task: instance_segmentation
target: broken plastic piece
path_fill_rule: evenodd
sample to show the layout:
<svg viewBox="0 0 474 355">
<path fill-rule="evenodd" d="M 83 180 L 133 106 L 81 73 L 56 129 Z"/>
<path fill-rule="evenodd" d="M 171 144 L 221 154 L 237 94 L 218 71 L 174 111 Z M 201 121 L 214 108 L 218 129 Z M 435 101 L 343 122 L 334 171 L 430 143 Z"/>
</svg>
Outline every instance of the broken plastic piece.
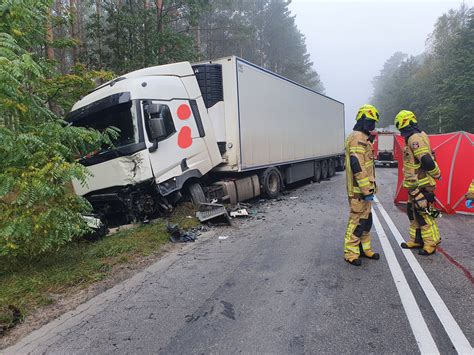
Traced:
<svg viewBox="0 0 474 355">
<path fill-rule="evenodd" d="M 196 217 L 198 218 L 200 222 L 204 222 L 221 216 L 225 217 L 226 221 L 230 224 L 230 221 L 229 216 L 226 209 L 222 204 L 202 203 L 199 207 L 199 209 L 196 213 Z"/>
<path fill-rule="evenodd" d="M 228 238 L 230 236 L 219 236 L 218 239 L 220 240 L 224 240 Z"/>
<path fill-rule="evenodd" d="M 249 216 L 249 214 L 246 209 L 238 209 L 240 210 L 230 212 L 230 216 L 232 217 L 236 217 Z"/>
</svg>

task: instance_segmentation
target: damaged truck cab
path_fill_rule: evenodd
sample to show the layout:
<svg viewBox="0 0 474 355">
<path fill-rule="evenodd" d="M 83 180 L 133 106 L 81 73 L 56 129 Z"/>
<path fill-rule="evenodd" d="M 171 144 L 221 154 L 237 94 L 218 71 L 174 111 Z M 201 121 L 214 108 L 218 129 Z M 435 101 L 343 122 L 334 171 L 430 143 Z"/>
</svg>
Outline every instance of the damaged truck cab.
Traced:
<svg viewBox="0 0 474 355">
<path fill-rule="evenodd" d="M 180 199 L 180 191 L 185 184 L 200 178 L 223 161 L 221 156 L 194 71 L 189 63 L 179 63 L 134 71 L 99 87 L 74 105 L 67 119 L 71 124 L 101 130 L 111 127 L 119 128 L 120 134 L 113 147 L 82 158 L 81 163 L 89 168 L 91 175 L 83 186 L 77 181 L 72 182 L 76 193 L 87 198 L 97 212 L 104 214 L 110 219 L 114 218 L 132 220 L 152 216 L 161 208 L 167 209 L 169 201 Z"/>
</svg>

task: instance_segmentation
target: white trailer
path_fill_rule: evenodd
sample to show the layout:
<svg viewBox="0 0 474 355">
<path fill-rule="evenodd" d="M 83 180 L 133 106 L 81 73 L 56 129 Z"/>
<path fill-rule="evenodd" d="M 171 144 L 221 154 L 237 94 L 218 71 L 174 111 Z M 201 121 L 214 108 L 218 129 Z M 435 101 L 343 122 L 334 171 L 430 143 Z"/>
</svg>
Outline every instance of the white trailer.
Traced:
<svg viewBox="0 0 474 355">
<path fill-rule="evenodd" d="M 398 166 L 397 162 L 394 157 L 395 133 L 391 132 L 377 132 L 377 143 L 376 145 L 377 149 L 376 153 L 375 164 L 381 166 L 387 165 L 388 166 Z"/>
<path fill-rule="evenodd" d="M 71 124 L 99 129 L 115 125 L 121 133 L 113 148 L 82 158 L 81 162 L 87 166 L 92 174 L 85 185 L 74 182 L 75 191 L 89 200 L 97 211 L 107 216 L 119 215 L 127 220 L 145 218 L 181 199 L 184 190 L 195 203 L 202 203 L 212 196 L 234 203 L 257 196 L 261 193 L 274 198 L 286 184 L 306 179 L 320 180 L 329 178 L 343 168 L 344 132 L 344 104 L 237 57 L 229 57 L 214 61 L 192 64 L 185 62 L 142 69 L 122 76 L 101 86 L 75 104 L 68 118 Z"/>
</svg>

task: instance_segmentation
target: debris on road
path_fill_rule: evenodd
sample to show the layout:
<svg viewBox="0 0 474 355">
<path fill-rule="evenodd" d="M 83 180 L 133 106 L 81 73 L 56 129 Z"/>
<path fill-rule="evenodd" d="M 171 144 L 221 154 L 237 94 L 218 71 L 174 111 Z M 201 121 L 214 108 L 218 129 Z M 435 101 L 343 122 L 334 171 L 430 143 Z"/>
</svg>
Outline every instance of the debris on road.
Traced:
<svg viewBox="0 0 474 355">
<path fill-rule="evenodd" d="M 297 196 L 291 196 L 290 199 L 293 200 L 300 198 Z"/>
<path fill-rule="evenodd" d="M 196 212 L 196 216 L 200 222 L 204 222 L 220 217 L 224 218 L 227 224 L 231 224 L 230 218 L 226 209 L 223 204 L 209 203 L 202 203 L 199 207 L 198 211 Z"/>
<path fill-rule="evenodd" d="M 230 237 L 228 236 L 219 236 L 218 239 L 221 240 L 225 240 Z"/>
<path fill-rule="evenodd" d="M 235 218 L 236 217 L 245 217 L 250 215 L 246 209 L 238 209 L 240 210 L 230 212 L 230 216 Z"/>
<path fill-rule="evenodd" d="M 178 243 L 194 242 L 198 239 L 196 233 L 189 231 L 185 232 L 180 229 L 177 224 L 168 224 L 167 229 L 167 231 L 171 234 L 170 237 L 170 241 L 173 243 Z"/>
</svg>

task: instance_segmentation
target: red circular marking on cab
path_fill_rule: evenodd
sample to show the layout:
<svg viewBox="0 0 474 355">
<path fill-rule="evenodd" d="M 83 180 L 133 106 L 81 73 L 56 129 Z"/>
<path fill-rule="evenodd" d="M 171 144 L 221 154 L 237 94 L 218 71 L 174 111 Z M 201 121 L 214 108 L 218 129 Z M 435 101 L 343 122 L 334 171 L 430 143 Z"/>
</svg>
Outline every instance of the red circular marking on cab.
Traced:
<svg viewBox="0 0 474 355">
<path fill-rule="evenodd" d="M 189 106 L 185 104 L 183 104 L 178 107 L 177 114 L 179 119 L 184 120 L 188 119 L 191 115 L 191 111 Z"/>
<path fill-rule="evenodd" d="M 192 140 L 191 131 L 190 127 L 186 126 L 183 126 L 180 130 L 178 136 L 178 146 L 183 149 L 185 149 L 191 146 L 192 144 Z"/>
</svg>

